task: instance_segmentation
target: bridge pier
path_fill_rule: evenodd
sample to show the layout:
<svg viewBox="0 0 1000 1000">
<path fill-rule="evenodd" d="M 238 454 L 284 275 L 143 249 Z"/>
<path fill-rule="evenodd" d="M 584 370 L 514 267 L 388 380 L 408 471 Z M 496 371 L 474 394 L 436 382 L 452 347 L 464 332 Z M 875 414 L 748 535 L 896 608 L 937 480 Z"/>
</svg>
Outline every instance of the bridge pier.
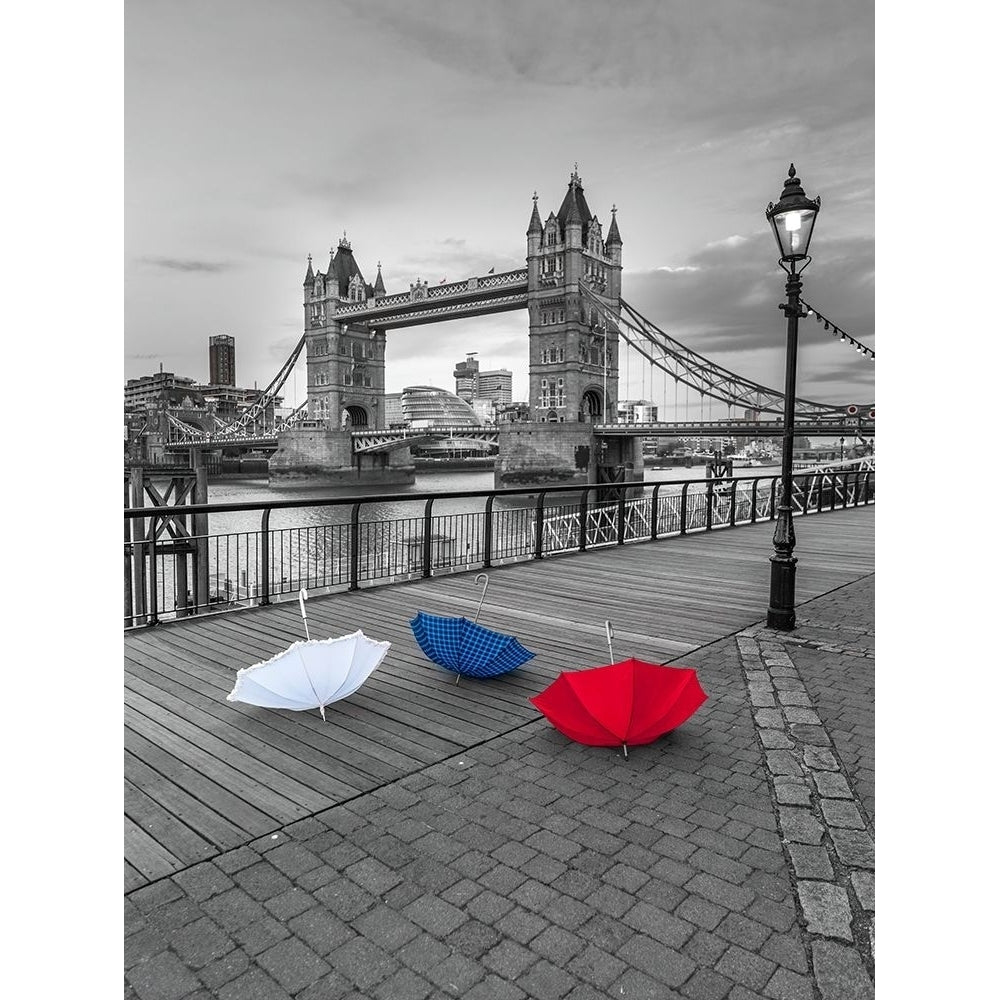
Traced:
<svg viewBox="0 0 1000 1000">
<path fill-rule="evenodd" d="M 640 437 L 605 437 L 595 434 L 593 425 L 586 423 L 561 423 L 534 421 L 498 425 L 499 452 L 495 468 L 494 486 L 498 489 L 528 486 L 594 484 L 617 481 L 626 482 L 641 482 L 643 478 L 643 464 Z"/>
<path fill-rule="evenodd" d="M 269 481 L 271 486 L 314 486 L 409 485 L 415 482 L 413 461 L 408 447 L 372 454 L 353 454 L 350 432 L 323 428 L 308 428 L 296 427 L 278 434 L 278 447 L 268 461 Z"/>
</svg>

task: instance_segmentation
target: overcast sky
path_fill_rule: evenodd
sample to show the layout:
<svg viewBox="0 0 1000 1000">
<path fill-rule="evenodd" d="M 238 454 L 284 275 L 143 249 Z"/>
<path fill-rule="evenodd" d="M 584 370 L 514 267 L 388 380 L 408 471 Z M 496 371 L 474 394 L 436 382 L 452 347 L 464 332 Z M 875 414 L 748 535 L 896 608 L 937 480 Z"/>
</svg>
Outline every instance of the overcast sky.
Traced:
<svg viewBox="0 0 1000 1000">
<path fill-rule="evenodd" d="M 525 234 L 536 189 L 542 218 L 558 208 L 577 162 L 588 202 L 606 229 L 615 203 L 623 245 L 623 298 L 653 322 L 710 359 L 772 387 L 784 385 L 783 277 L 763 211 L 779 195 L 791 160 L 809 196 L 823 196 L 802 295 L 850 334 L 874 349 L 874 18 L 871 0 L 715 0 L 697 4 L 684 0 L 501 0 L 131 0 L 126 6 L 125 377 L 164 369 L 202 381 L 208 378 L 208 336 L 224 332 L 235 336 L 239 385 L 267 384 L 302 334 L 301 287 L 308 253 L 322 267 L 345 229 L 365 278 L 373 282 L 379 260 L 389 294 L 420 278 L 432 283 L 525 265 Z M 513 370 L 515 399 L 527 396 L 527 316 L 523 311 L 388 332 L 386 390 L 419 383 L 454 388 L 453 363 L 476 350 L 482 367 Z M 874 400 L 874 365 L 810 320 L 801 325 L 798 395 L 843 404 Z M 620 397 L 664 399 L 664 381 L 634 358 L 624 361 Z M 304 361 L 285 400 L 305 399 Z M 671 379 L 665 416 L 671 416 L 675 395 Z"/>
</svg>

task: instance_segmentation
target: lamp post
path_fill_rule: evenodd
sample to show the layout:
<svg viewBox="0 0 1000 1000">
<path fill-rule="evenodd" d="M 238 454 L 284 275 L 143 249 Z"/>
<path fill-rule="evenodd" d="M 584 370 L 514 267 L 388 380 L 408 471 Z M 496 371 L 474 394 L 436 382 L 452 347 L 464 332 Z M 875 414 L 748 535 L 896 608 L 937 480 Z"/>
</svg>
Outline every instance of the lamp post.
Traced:
<svg viewBox="0 0 1000 1000">
<path fill-rule="evenodd" d="M 844 460 L 844 453 L 845 437 L 840 437 L 840 454 L 841 464 Z"/>
<path fill-rule="evenodd" d="M 773 539 L 774 553 L 771 557 L 770 595 L 767 619 L 768 627 L 791 631 L 795 625 L 795 536 L 791 509 L 795 395 L 798 319 L 807 315 L 800 302 L 801 281 L 799 276 L 811 260 L 808 250 L 814 224 L 820 208 L 820 197 L 814 200 L 807 198 L 791 164 L 779 201 L 768 205 L 765 215 L 772 228 L 780 253 L 779 264 L 788 276 L 785 286 L 787 301 L 778 306 L 787 318 L 787 333 L 781 480 L 782 487 Z"/>
</svg>

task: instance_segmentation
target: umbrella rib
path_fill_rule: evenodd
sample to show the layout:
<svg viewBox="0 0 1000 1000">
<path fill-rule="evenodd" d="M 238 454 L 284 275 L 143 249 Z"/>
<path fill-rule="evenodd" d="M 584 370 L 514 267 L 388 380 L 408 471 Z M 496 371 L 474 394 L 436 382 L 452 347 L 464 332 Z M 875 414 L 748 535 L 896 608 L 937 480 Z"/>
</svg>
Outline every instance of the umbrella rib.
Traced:
<svg viewBox="0 0 1000 1000">
<path fill-rule="evenodd" d="M 304 658 L 301 653 L 301 648 L 297 652 L 308 683 L 317 701 L 317 705 L 325 719 L 324 707 L 321 699 L 313 683 L 307 666 Z"/>
</svg>

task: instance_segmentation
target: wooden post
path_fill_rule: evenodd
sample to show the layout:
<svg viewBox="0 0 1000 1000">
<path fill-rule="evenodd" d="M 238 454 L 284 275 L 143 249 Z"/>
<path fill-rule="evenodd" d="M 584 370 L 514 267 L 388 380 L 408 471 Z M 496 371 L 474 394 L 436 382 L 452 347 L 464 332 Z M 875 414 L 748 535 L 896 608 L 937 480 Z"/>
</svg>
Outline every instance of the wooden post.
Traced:
<svg viewBox="0 0 1000 1000">
<path fill-rule="evenodd" d="M 143 541 L 145 530 L 145 520 L 141 518 L 131 520 L 133 592 L 134 607 L 132 623 L 136 625 L 146 625 L 146 547 Z M 143 470 L 140 466 L 130 470 L 131 508 L 144 507 Z"/>
<path fill-rule="evenodd" d="M 180 536 L 174 539 L 174 544 L 177 549 L 174 556 L 174 605 L 178 619 L 191 614 L 190 603 L 188 596 L 188 553 Z M 175 498 L 183 495 L 185 482 L 183 478 L 174 476 L 172 480 L 172 492 Z M 187 529 L 187 519 L 182 515 L 175 521 L 181 529 Z M 177 535 L 183 535 L 181 530 Z"/>
<path fill-rule="evenodd" d="M 209 604 L 209 557 L 208 546 L 209 518 L 207 514 L 192 514 L 194 542 L 195 578 L 195 603 L 197 609 L 208 610 Z M 204 504 L 208 502 L 207 470 L 204 463 L 204 456 L 198 448 L 191 448 L 190 453 L 195 479 L 195 483 L 192 500 L 196 504 Z"/>
</svg>

